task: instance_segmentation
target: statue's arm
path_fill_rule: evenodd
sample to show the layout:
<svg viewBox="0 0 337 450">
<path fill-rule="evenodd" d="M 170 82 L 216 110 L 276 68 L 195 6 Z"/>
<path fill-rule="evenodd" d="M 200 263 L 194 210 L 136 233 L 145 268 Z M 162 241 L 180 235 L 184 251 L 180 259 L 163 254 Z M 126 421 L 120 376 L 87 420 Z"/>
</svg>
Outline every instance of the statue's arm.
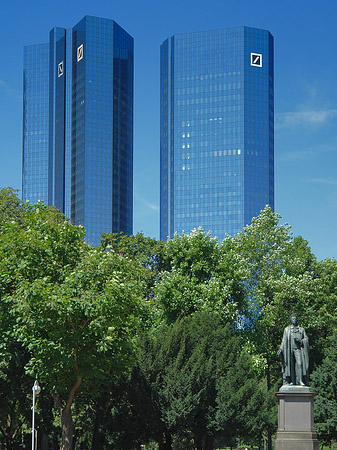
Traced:
<svg viewBox="0 0 337 450">
<path fill-rule="evenodd" d="M 302 343 L 301 341 L 302 347 L 307 347 L 309 344 L 309 340 L 304 329 L 302 329 Z"/>
</svg>

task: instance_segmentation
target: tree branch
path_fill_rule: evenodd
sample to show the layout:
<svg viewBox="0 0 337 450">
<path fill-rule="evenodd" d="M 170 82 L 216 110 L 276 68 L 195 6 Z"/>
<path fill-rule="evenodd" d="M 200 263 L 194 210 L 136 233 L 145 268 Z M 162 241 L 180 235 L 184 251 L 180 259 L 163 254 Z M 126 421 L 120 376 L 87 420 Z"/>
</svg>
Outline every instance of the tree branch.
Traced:
<svg viewBox="0 0 337 450">
<path fill-rule="evenodd" d="M 82 382 L 82 376 L 78 375 L 76 381 L 69 394 L 68 400 L 65 408 L 65 412 L 69 413 L 74 397 L 76 392 L 80 386 Z"/>
<path fill-rule="evenodd" d="M 14 439 L 16 436 L 19 430 L 21 429 L 24 422 L 25 421 L 21 421 L 17 427 L 12 435 L 12 439 Z"/>
<path fill-rule="evenodd" d="M 83 329 L 90 321 L 89 317 L 82 326 Z"/>
</svg>

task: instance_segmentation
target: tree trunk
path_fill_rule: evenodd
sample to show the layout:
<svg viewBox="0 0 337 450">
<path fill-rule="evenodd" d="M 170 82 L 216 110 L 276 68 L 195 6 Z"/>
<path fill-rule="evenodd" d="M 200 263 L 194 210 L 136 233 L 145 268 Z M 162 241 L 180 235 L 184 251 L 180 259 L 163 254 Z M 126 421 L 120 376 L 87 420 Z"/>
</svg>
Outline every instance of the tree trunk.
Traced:
<svg viewBox="0 0 337 450">
<path fill-rule="evenodd" d="M 62 439 L 62 442 L 60 450 L 70 450 L 72 449 L 73 437 L 74 426 L 72 418 L 71 409 L 69 408 L 64 408 L 61 414 Z"/>
<path fill-rule="evenodd" d="M 205 439 L 205 450 L 213 450 L 213 436 L 211 436 L 207 435 Z"/>
<path fill-rule="evenodd" d="M 80 386 L 82 382 L 82 376 L 78 375 L 75 383 L 70 391 L 66 405 L 63 404 L 60 396 L 56 394 L 53 396 L 56 407 L 59 411 L 61 420 L 62 436 L 62 441 L 61 445 L 60 450 L 72 450 L 73 438 L 74 430 L 74 426 L 72 418 L 71 408 L 76 392 Z"/>
<path fill-rule="evenodd" d="M 41 450 L 48 450 L 49 448 L 49 440 L 48 435 L 43 432 L 41 434 L 40 432 L 41 443 L 40 441 Z"/>
<path fill-rule="evenodd" d="M 194 450 L 203 450 L 202 447 L 202 439 L 201 435 L 197 434 L 194 434 Z"/>
<path fill-rule="evenodd" d="M 273 450 L 272 441 L 272 433 L 270 429 L 268 429 L 268 450 Z"/>
<path fill-rule="evenodd" d="M 102 448 L 104 448 L 105 441 L 105 437 L 100 428 L 100 424 L 102 424 L 104 419 L 103 409 L 104 399 L 101 397 L 97 400 L 96 405 L 96 412 L 94 426 L 92 442 L 91 450 L 102 450 Z"/>
<path fill-rule="evenodd" d="M 171 433 L 167 432 L 165 432 L 165 450 L 172 450 L 172 438 Z"/>
</svg>

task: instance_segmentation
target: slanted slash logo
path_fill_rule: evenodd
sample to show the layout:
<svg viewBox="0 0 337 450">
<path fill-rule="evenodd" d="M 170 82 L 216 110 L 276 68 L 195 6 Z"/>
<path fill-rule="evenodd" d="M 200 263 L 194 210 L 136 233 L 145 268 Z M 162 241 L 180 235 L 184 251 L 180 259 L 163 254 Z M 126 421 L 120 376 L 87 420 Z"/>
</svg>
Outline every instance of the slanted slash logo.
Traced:
<svg viewBox="0 0 337 450">
<path fill-rule="evenodd" d="M 58 77 L 61 77 L 63 74 L 63 61 L 61 61 L 58 65 Z"/>
<path fill-rule="evenodd" d="M 83 59 L 83 44 L 81 44 L 77 49 L 77 60 L 78 62 Z"/>
<path fill-rule="evenodd" d="M 262 67 L 262 54 L 255 53 L 251 53 L 251 66 Z"/>
</svg>

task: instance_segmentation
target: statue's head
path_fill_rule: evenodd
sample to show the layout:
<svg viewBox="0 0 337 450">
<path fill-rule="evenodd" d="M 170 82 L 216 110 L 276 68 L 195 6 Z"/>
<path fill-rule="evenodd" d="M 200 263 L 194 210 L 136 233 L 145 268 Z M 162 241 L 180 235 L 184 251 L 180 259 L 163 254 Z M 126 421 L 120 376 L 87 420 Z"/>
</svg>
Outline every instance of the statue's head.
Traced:
<svg viewBox="0 0 337 450">
<path fill-rule="evenodd" d="M 298 323 L 298 318 L 296 314 L 292 314 L 290 317 L 290 322 L 291 324 L 296 326 Z"/>
</svg>

